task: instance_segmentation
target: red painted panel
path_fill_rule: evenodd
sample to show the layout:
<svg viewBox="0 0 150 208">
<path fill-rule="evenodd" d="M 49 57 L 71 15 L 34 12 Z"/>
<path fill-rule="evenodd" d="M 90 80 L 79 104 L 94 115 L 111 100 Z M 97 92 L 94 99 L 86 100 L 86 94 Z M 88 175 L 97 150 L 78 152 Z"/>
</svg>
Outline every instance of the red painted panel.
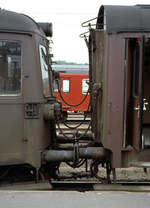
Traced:
<svg viewBox="0 0 150 208">
<path fill-rule="evenodd" d="M 80 74 L 64 73 L 60 73 L 61 86 L 61 90 L 62 96 L 66 102 L 70 104 L 75 105 L 81 102 L 84 98 L 86 94 L 85 92 L 83 95 L 82 90 L 82 80 L 84 79 L 88 79 L 88 74 Z M 58 98 L 56 99 L 61 100 L 64 112 L 65 111 L 87 111 L 88 109 L 89 102 L 90 98 L 90 96 L 88 95 L 84 102 L 80 105 L 75 107 L 70 107 L 69 105 L 65 104 L 63 100 L 60 97 L 59 93 L 55 92 L 54 95 Z M 70 80 L 70 91 L 68 92 L 63 92 L 62 80 Z M 60 85 L 60 82 L 59 83 Z"/>
</svg>

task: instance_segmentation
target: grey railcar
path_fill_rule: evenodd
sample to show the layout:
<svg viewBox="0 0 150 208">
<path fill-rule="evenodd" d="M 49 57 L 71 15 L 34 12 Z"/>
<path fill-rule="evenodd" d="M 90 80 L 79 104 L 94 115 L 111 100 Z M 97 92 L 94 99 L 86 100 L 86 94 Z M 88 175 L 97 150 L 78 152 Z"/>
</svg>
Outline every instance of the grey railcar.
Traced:
<svg viewBox="0 0 150 208">
<path fill-rule="evenodd" d="M 28 16 L 5 10 L 0 10 L 0 113 L 1 117 L 0 122 L 0 159 L 1 173 L 4 166 L 16 165 L 16 170 L 18 165 L 23 164 L 29 164 L 37 169 L 41 168 L 41 152 L 50 144 L 50 135 L 49 124 L 43 119 L 44 109 L 44 104 L 48 102 L 46 97 L 44 95 L 43 81 L 46 75 L 43 67 L 47 67 L 45 57 L 48 51 L 48 41 L 44 32 L 43 26 L 47 25 L 48 28 L 46 32 L 47 36 L 52 36 L 52 27 L 51 23 L 38 24 Z"/>
</svg>

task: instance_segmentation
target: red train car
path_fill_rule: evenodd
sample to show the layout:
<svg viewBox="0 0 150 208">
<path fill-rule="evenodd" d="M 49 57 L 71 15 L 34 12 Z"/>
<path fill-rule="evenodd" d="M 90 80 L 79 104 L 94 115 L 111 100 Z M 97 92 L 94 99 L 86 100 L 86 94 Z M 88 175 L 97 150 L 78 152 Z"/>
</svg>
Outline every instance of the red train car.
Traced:
<svg viewBox="0 0 150 208">
<path fill-rule="evenodd" d="M 59 99 L 62 103 L 62 108 L 64 112 L 64 114 L 67 114 L 67 111 L 72 111 L 77 112 L 82 111 L 80 112 L 85 112 L 89 111 L 89 105 L 90 97 L 88 93 L 88 89 L 89 87 L 88 82 L 89 80 L 88 73 L 59 73 L 59 80 L 57 85 L 55 79 L 54 90 L 54 94 L 56 97 L 58 101 Z M 59 85 L 59 89 L 58 91 L 58 87 Z"/>
</svg>

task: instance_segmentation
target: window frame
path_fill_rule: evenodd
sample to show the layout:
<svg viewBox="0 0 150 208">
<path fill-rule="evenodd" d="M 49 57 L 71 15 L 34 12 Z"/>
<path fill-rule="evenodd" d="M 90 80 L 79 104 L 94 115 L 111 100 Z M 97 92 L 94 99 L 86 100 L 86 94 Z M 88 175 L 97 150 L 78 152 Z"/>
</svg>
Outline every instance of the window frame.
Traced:
<svg viewBox="0 0 150 208">
<path fill-rule="evenodd" d="M 89 86 L 86 82 L 89 82 L 89 78 L 83 78 L 82 80 L 82 94 L 86 94 L 88 92 Z M 87 89 L 86 92 L 83 88 L 85 88 L 84 83 L 84 80 L 86 85 L 87 85 Z"/>
<path fill-rule="evenodd" d="M 39 44 L 39 54 L 40 64 L 41 76 L 42 80 L 43 92 L 44 97 L 48 96 L 47 95 L 45 91 L 45 86 L 48 86 L 48 95 L 50 93 L 49 90 L 49 80 L 48 67 L 45 62 L 44 68 L 46 66 L 47 66 L 47 69 L 46 70 L 43 68 L 41 52 L 41 48 L 44 48 L 45 53 L 46 52 L 45 56 L 47 53 L 47 49 L 45 45 L 40 43 Z M 44 79 L 44 75 L 46 79 L 47 78 L 48 85 L 44 85 L 44 81 L 43 77 Z M 46 75 L 48 76 L 45 76 Z"/>
<path fill-rule="evenodd" d="M 62 92 L 65 93 L 70 93 L 70 79 L 65 79 L 67 78 L 63 79 L 62 80 Z M 64 82 L 67 81 L 68 83 L 67 87 L 69 88 L 66 90 L 64 90 Z M 65 85 L 65 87 L 66 87 L 66 86 Z"/>
<path fill-rule="evenodd" d="M 23 67 L 22 63 L 23 49 L 22 41 L 21 41 L 17 39 L 18 40 L 12 39 L 0 39 L 0 42 L 4 42 L 17 43 L 20 47 L 21 51 L 20 49 L 20 86 L 19 91 L 18 93 L 14 93 L 10 94 L 11 93 L 5 94 L 0 94 L 0 97 L 18 97 L 22 95 L 22 84 L 23 86 L 22 81 L 22 75 Z"/>
</svg>

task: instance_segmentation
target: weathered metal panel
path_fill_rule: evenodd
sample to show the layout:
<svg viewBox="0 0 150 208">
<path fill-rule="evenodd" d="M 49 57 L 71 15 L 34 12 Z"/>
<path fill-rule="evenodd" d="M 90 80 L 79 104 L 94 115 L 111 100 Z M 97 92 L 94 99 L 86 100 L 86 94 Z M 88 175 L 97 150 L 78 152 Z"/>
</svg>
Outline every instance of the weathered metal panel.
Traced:
<svg viewBox="0 0 150 208">
<path fill-rule="evenodd" d="M 93 84 L 94 82 L 92 97 L 93 111 L 92 124 L 92 128 L 95 133 L 96 140 L 97 142 L 101 142 L 102 138 L 101 137 L 103 123 L 102 118 L 103 111 L 102 106 L 103 104 L 101 103 L 105 102 L 104 98 L 102 97 L 104 96 L 103 91 L 103 80 L 104 62 L 105 58 L 104 53 L 104 46 L 105 42 L 104 31 L 93 30 L 93 41 L 95 44 L 95 49 L 93 49 L 93 56 L 92 54 L 93 59 L 91 75 Z"/>
<path fill-rule="evenodd" d="M 0 9 L 0 31 L 7 32 L 11 32 L 18 33 L 16 32 L 28 34 L 36 33 L 40 35 L 45 36 L 45 35 L 43 31 L 40 27 L 33 19 L 28 16 L 23 14 L 10 11 Z"/>
<path fill-rule="evenodd" d="M 22 91 L 20 95 L 16 96 L 0 96 L 0 112 L 1 116 L 0 127 L 1 136 L 0 143 L 0 165 L 15 164 L 28 163 L 36 167 L 40 167 L 41 163 L 41 152 L 48 146 L 50 138 L 49 135 L 50 135 L 48 123 L 45 122 L 43 118 L 43 106 L 45 101 L 44 99 L 42 87 L 42 82 L 39 55 L 39 43 L 44 43 L 39 35 L 35 36 L 22 35 L 6 34 L 2 33 L 4 34 L 0 34 L 0 39 L 4 40 L 19 41 L 22 47 L 22 70 L 21 74 L 22 78 Z M 38 103 L 39 107 L 39 117 L 32 119 L 25 117 L 25 105 L 28 103 Z M 37 40 L 37 45 L 35 44 L 35 40 Z"/>
<path fill-rule="evenodd" d="M 114 165 L 115 167 L 119 167 L 121 163 L 121 150 L 122 146 L 123 130 L 123 115 L 124 93 L 124 42 L 121 37 L 121 35 L 112 35 L 110 36 L 109 37 L 109 43 L 108 48 L 109 46 L 108 63 L 108 80 L 107 78 L 108 84 L 108 89 L 107 94 L 108 92 L 107 109 L 107 116 L 105 138 L 105 143 L 112 149 L 113 153 L 113 159 Z"/>
<path fill-rule="evenodd" d="M 98 83 L 102 86 L 99 92 L 97 97 L 96 95 L 96 110 L 94 115 L 93 130 L 95 133 L 97 141 L 101 141 L 105 147 L 111 149 L 113 153 L 113 164 L 116 168 L 121 166 L 121 153 L 123 133 L 123 115 L 124 93 L 124 54 L 123 50 L 124 46 L 124 42 L 121 37 L 122 36 L 116 35 L 112 35 L 108 36 L 102 31 L 97 30 L 95 33 L 95 37 L 96 49 L 94 55 L 94 69 L 92 80 L 94 83 Z"/>
</svg>

